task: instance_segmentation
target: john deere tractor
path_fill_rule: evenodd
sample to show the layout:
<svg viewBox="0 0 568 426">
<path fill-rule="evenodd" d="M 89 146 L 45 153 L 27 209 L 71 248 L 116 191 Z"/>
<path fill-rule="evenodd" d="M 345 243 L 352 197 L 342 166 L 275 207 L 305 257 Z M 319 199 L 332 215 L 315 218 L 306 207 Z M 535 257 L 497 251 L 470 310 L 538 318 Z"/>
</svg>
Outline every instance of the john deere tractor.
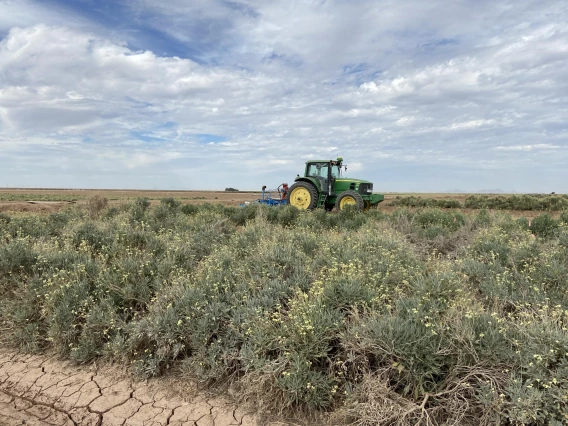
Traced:
<svg viewBox="0 0 568 426">
<path fill-rule="evenodd" d="M 335 206 L 339 211 L 351 205 L 360 210 L 367 210 L 384 200 L 384 194 L 373 194 L 373 183 L 364 180 L 342 177 L 343 159 L 339 157 L 335 160 L 313 160 L 307 161 L 304 176 L 297 176 L 294 183 L 290 188 L 286 196 L 287 203 L 300 209 L 311 210 L 323 206 L 327 211 L 331 211 Z"/>
</svg>

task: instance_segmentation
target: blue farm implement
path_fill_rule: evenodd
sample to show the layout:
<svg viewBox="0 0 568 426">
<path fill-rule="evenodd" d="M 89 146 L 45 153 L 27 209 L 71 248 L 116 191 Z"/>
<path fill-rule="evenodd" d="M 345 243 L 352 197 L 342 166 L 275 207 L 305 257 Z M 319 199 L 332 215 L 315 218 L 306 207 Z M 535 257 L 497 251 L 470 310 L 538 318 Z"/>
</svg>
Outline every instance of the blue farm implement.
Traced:
<svg viewBox="0 0 568 426">
<path fill-rule="evenodd" d="M 256 200 L 252 202 L 245 202 L 244 204 L 240 204 L 241 208 L 251 204 L 262 204 L 270 206 L 280 206 L 288 204 L 286 197 L 288 190 L 288 185 L 284 183 L 279 186 L 277 190 L 278 198 L 273 198 L 271 191 L 266 191 L 266 186 L 262 186 L 262 194 L 261 198 Z"/>
</svg>

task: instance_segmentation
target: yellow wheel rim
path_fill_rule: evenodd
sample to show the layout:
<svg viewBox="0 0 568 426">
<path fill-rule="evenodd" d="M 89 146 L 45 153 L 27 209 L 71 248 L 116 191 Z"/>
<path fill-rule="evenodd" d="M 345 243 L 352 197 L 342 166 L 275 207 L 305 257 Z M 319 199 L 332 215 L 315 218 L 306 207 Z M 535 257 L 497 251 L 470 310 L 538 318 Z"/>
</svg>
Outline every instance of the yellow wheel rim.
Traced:
<svg viewBox="0 0 568 426">
<path fill-rule="evenodd" d="M 305 188 L 300 187 L 293 189 L 290 195 L 290 204 L 295 207 L 299 209 L 308 209 L 311 203 L 312 199 L 310 192 Z"/>
<path fill-rule="evenodd" d="M 366 200 L 364 202 L 364 211 L 368 211 L 371 207 L 370 201 Z"/>
<path fill-rule="evenodd" d="M 346 197 L 342 198 L 339 205 L 340 209 L 342 209 L 349 205 L 355 205 L 357 204 L 355 198 L 354 198 L 350 196 L 344 196 Z"/>
</svg>

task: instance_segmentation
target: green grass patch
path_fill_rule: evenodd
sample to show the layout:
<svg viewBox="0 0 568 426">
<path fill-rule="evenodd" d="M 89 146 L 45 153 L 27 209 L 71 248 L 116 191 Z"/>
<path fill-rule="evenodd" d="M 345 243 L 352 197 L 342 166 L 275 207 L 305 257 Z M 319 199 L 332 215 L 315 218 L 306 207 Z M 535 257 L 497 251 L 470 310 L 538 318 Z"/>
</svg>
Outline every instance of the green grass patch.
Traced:
<svg viewBox="0 0 568 426">
<path fill-rule="evenodd" d="M 68 202 L 72 202 L 88 198 L 85 196 L 83 197 L 75 195 L 64 194 L 56 193 L 58 194 L 40 193 L 14 193 L 0 192 L 0 201 L 45 201 L 62 202 L 66 201 Z"/>
</svg>

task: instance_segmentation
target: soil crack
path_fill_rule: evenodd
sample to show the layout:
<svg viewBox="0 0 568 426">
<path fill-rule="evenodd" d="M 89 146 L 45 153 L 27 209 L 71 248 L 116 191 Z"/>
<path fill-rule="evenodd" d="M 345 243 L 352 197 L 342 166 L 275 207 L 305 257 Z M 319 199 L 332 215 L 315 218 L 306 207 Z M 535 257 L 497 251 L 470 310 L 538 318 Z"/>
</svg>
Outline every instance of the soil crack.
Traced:
<svg viewBox="0 0 568 426">
<path fill-rule="evenodd" d="M 95 370 L 81 366 L 74 366 L 51 357 L 13 353 L 4 350 L 0 352 L 0 418 L 10 426 L 26 424 L 47 424 L 61 426 L 130 426 L 144 424 L 159 426 L 184 426 L 188 425 L 233 426 L 255 426 L 259 424 L 256 415 L 222 397 L 211 397 L 199 392 L 187 400 L 174 395 L 173 389 L 159 379 L 143 382 L 135 382 L 123 372 Z"/>
</svg>

